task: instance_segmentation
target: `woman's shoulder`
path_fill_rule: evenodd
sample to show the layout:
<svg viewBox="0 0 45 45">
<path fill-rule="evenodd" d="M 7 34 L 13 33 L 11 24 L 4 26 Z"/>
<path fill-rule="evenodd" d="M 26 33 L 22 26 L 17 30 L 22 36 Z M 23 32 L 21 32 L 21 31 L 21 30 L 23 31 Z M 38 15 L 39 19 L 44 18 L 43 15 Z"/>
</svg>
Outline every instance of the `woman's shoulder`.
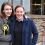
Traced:
<svg viewBox="0 0 45 45">
<path fill-rule="evenodd" d="M 33 19 L 31 17 L 27 16 L 25 16 L 26 20 L 29 21 L 33 21 Z"/>
<path fill-rule="evenodd" d="M 15 16 L 10 16 L 12 17 L 8 17 L 10 18 L 8 19 L 10 23 L 14 22 L 15 18 Z"/>
<path fill-rule="evenodd" d="M 14 16 L 10 16 L 9 19 L 14 19 L 16 17 Z"/>
</svg>

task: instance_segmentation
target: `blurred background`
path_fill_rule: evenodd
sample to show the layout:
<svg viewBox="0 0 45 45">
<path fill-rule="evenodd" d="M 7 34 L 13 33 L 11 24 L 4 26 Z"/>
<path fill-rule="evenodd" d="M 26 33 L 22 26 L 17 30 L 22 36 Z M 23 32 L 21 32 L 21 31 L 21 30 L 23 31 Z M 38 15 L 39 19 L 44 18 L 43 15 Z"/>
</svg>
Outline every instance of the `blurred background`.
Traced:
<svg viewBox="0 0 45 45">
<path fill-rule="evenodd" d="M 45 45 L 45 0 L 0 0 L 0 8 L 1 10 L 1 6 L 3 2 L 8 2 L 12 4 L 14 9 L 16 5 L 22 5 L 25 9 L 25 10 L 27 17 L 28 17 L 32 18 L 35 23 L 36 26 L 39 33 L 38 40 L 36 45 Z M 0 44 L 1 44 L 1 43 L 0 42 Z"/>
</svg>

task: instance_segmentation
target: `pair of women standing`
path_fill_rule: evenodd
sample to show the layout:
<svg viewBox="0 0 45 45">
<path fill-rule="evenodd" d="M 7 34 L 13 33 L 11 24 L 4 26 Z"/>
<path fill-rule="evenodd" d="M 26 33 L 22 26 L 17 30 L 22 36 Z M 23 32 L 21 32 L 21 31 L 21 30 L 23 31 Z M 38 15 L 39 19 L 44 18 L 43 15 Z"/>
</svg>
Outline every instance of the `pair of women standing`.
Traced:
<svg viewBox="0 0 45 45">
<path fill-rule="evenodd" d="M 34 23 L 31 19 L 25 17 L 25 11 L 23 7 L 21 6 L 16 6 L 15 9 L 15 14 L 16 15 L 12 16 L 11 15 L 11 14 L 14 15 L 12 14 L 13 10 L 12 12 L 12 7 L 11 6 L 7 4 L 7 5 L 4 6 L 2 11 L 3 13 L 1 14 L 5 13 L 3 14 L 6 15 L 6 18 L 4 19 L 9 19 L 9 22 L 8 21 L 9 27 L 9 31 L 11 35 L 12 43 L 12 45 L 36 45 L 37 40 L 38 36 L 38 32 Z M 11 18 L 9 18 L 10 16 L 12 17 Z M 33 33 L 33 38 L 32 36 Z M 7 16 L 7 15 L 8 15 L 9 16 Z"/>
</svg>

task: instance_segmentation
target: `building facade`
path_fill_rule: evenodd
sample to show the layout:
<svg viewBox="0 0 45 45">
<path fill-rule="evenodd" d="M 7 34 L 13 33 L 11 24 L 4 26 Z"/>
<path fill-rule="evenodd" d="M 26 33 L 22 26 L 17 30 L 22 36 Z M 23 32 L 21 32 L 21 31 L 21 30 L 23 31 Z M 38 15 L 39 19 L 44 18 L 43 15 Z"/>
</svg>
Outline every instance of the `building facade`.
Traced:
<svg viewBox="0 0 45 45">
<path fill-rule="evenodd" d="M 8 2 L 13 4 L 13 7 L 15 7 L 15 6 L 20 4 L 24 6 L 26 12 L 30 13 L 31 14 L 41 15 L 45 15 L 45 0 L 0 0 L 0 5 L 2 5 L 3 2 Z M 0 7 L 1 9 L 1 6 Z"/>
</svg>

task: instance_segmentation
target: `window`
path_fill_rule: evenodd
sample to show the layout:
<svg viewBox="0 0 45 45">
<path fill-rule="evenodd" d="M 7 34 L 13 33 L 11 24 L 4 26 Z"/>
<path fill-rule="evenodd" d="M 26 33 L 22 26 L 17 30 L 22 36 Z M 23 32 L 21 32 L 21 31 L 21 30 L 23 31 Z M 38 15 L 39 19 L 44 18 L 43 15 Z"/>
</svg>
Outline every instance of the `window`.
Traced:
<svg viewBox="0 0 45 45">
<path fill-rule="evenodd" d="M 31 12 L 33 14 L 44 15 L 45 15 L 45 0 L 32 0 L 32 5 L 31 3 L 32 7 Z"/>
<path fill-rule="evenodd" d="M 24 6 L 25 10 L 26 14 L 27 13 L 29 12 L 30 14 L 30 0 L 25 1 L 27 0 L 12 0 L 13 4 L 13 8 L 15 8 L 16 5 L 20 5 L 20 4 Z"/>
<path fill-rule="evenodd" d="M 21 0 L 12 0 L 13 2 L 13 6 L 15 9 L 15 6 L 21 4 Z"/>
<path fill-rule="evenodd" d="M 44 16 L 45 14 L 45 0 L 44 1 Z"/>
</svg>

